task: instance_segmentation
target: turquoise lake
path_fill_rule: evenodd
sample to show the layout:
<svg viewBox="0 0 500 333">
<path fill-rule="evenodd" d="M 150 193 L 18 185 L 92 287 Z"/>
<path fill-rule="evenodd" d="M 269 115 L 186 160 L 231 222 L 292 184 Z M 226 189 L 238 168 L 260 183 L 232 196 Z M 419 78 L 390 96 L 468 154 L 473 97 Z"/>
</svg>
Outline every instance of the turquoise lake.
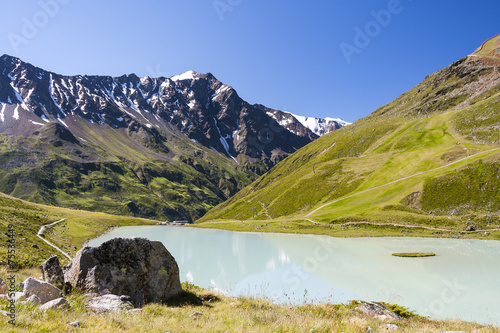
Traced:
<svg viewBox="0 0 500 333">
<path fill-rule="evenodd" d="M 218 291 L 233 296 L 254 296 L 267 298 L 277 303 L 294 304 L 327 302 L 338 303 L 353 300 L 383 301 L 402 305 L 422 315 L 437 319 L 454 318 L 486 324 L 500 325 L 500 242 L 496 241 L 414 238 L 336 238 L 325 236 L 284 234 L 246 233 L 179 227 L 158 226 L 117 228 L 110 232 L 88 242 L 88 246 L 96 246 L 114 237 L 141 237 L 161 241 L 175 258 L 179 265 L 181 281 L 189 281 L 201 287 Z M 425 258 L 402 258 L 391 256 L 396 252 L 434 252 L 437 256 Z"/>
</svg>

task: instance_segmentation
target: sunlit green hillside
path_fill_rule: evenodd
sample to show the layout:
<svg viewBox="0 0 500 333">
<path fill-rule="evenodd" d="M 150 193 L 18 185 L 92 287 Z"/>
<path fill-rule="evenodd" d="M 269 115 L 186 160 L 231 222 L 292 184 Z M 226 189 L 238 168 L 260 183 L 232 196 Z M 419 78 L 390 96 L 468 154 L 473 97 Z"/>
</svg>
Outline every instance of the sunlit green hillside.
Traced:
<svg viewBox="0 0 500 333">
<path fill-rule="evenodd" d="M 290 221 L 319 222 L 330 226 L 350 222 L 360 222 L 359 227 L 366 228 L 361 222 L 376 224 L 399 223 L 462 231 L 468 229 L 472 231 L 500 228 L 500 67 L 500 58 L 484 58 L 480 54 L 467 57 L 425 78 L 423 82 L 373 113 L 349 126 L 324 136 L 299 150 L 231 199 L 208 212 L 199 222 L 216 222 L 239 221 Z M 484 44 L 488 46 L 498 42 L 499 36 Z M 279 227 L 275 225 L 272 231 L 279 231 Z"/>
</svg>

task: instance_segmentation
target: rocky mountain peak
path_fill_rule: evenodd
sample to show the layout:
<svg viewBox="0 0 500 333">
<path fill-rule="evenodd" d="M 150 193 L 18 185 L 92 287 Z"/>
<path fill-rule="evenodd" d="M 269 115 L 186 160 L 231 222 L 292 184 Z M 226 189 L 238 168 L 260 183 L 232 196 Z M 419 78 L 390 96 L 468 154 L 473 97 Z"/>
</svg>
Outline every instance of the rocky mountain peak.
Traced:
<svg viewBox="0 0 500 333">
<path fill-rule="evenodd" d="M 8 55 L 0 57 L 0 100 L 1 114 L 0 132 L 21 135 L 29 135 L 48 122 L 57 122 L 86 140 L 92 140 L 81 130 L 82 122 L 101 125 L 114 130 L 140 128 L 146 131 L 170 132 L 173 128 L 196 142 L 236 161 L 240 155 L 252 161 L 265 161 L 265 165 L 272 165 L 324 133 L 339 128 L 339 124 L 323 127 L 321 131 L 314 131 L 295 117 L 286 117 L 282 111 L 267 108 L 261 105 L 252 105 L 241 99 L 233 88 L 219 81 L 210 73 L 204 74 L 190 71 L 168 78 L 138 77 L 135 73 L 118 77 L 89 75 L 65 76 L 45 71 Z M 289 119 L 285 122 L 278 120 L 284 117 Z"/>
</svg>

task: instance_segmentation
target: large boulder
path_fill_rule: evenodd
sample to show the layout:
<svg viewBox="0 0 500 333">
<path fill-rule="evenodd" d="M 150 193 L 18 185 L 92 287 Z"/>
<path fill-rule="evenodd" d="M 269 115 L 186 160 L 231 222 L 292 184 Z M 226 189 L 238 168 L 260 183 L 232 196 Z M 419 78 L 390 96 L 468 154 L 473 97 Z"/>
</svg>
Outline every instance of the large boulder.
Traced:
<svg viewBox="0 0 500 333">
<path fill-rule="evenodd" d="M 40 267 L 42 274 L 42 279 L 47 282 L 61 289 L 63 288 L 64 284 L 64 274 L 62 269 L 60 266 L 59 260 L 57 256 L 53 255 L 43 263 L 42 263 Z"/>
<path fill-rule="evenodd" d="M 131 297 L 133 305 L 141 308 L 143 304 L 153 302 L 164 302 L 182 292 L 179 276 L 178 265 L 173 257 L 161 242 L 153 241 L 143 238 L 114 238 L 96 247 L 86 247 L 77 252 L 75 257 L 69 266 L 65 267 L 65 282 L 70 284 L 74 288 L 78 288 L 84 291 L 101 294 L 110 293 L 116 295 L 127 295 Z"/>
<path fill-rule="evenodd" d="M 37 295 L 43 305 L 48 302 L 61 297 L 62 295 L 61 290 L 49 283 L 30 277 L 22 283 L 23 287 L 23 292 L 27 299 L 28 298 L 33 295 Z"/>
</svg>

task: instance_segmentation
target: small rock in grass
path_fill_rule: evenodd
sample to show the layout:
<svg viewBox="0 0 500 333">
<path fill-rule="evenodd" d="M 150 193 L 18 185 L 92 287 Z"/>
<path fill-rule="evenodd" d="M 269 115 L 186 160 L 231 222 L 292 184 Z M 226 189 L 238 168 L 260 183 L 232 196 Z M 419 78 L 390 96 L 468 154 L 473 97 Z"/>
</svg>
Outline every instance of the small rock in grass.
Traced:
<svg viewBox="0 0 500 333">
<path fill-rule="evenodd" d="M 123 310 L 131 310 L 134 308 L 131 302 L 124 300 L 126 298 L 111 294 L 108 294 L 90 299 L 87 301 L 86 306 L 88 309 L 97 313 L 112 312 L 117 312 Z"/>
<path fill-rule="evenodd" d="M 393 324 L 386 324 L 382 326 L 382 329 L 386 331 L 394 330 L 398 330 L 400 328 L 397 325 Z"/>
<path fill-rule="evenodd" d="M 387 309 L 386 307 L 379 303 L 373 302 L 366 302 L 361 305 L 355 308 L 356 311 L 362 312 L 368 315 L 370 315 L 376 318 L 376 319 L 383 320 L 389 319 L 394 320 L 399 320 L 400 318 L 397 314 Z"/>
<path fill-rule="evenodd" d="M 197 318 L 203 315 L 201 312 L 196 312 L 192 314 L 188 317 L 193 318 Z"/>
<path fill-rule="evenodd" d="M 69 304 L 65 298 L 63 297 L 53 300 L 48 302 L 44 304 L 39 307 L 40 310 L 45 312 L 51 309 L 65 309 L 69 308 Z"/>
<path fill-rule="evenodd" d="M 31 303 L 35 305 L 41 305 L 42 303 L 41 299 L 36 295 L 32 295 L 23 303 Z"/>
</svg>

